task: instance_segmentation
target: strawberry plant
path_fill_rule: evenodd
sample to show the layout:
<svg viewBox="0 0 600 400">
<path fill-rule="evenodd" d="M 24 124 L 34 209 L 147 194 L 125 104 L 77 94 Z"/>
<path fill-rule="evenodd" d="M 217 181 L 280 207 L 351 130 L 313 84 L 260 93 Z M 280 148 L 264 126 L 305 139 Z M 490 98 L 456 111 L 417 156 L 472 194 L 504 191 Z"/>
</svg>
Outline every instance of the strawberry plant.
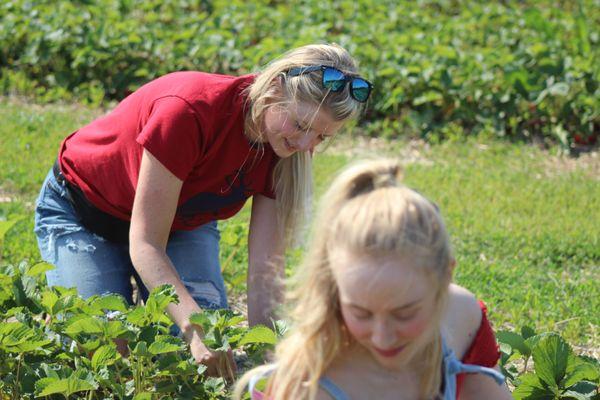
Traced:
<svg viewBox="0 0 600 400">
<path fill-rule="evenodd" d="M 195 363 L 182 339 L 169 335 L 171 323 L 165 311 L 168 304 L 178 301 L 172 286 L 164 285 L 153 290 L 143 306 L 131 306 L 119 295 L 94 296 L 85 300 L 77 296 L 75 289 L 45 286 L 43 275 L 52 266 L 42 263 L 31 266 L 22 262 L 19 266 L 8 265 L 0 269 L 0 392 L 4 398 L 18 399 L 44 397 L 57 398 L 114 399 L 223 399 L 227 397 L 228 383 L 223 379 L 204 376 L 205 367 Z M 261 354 L 276 342 L 276 334 L 267 327 L 261 326 L 250 329 L 238 325 L 244 319 L 230 311 L 206 311 L 193 317 L 193 321 L 200 324 L 206 332 L 206 343 L 215 351 L 234 349 L 247 352 L 251 360 L 262 361 Z M 126 350 L 119 352 L 117 344 L 126 343 Z"/>
<path fill-rule="evenodd" d="M 526 327 L 519 333 L 505 331 L 499 332 L 497 336 L 501 346 L 501 361 L 502 371 L 516 388 L 513 392 L 513 397 L 518 400 L 533 400 L 537 399 L 560 400 L 565 399 L 580 400 L 599 399 L 600 363 L 596 359 L 575 355 L 569 344 L 559 335 L 555 333 L 536 334 L 531 328 Z M 514 363 L 515 359 L 520 361 L 524 364 L 520 370 Z M 530 367 L 533 360 L 533 368 Z"/>
</svg>

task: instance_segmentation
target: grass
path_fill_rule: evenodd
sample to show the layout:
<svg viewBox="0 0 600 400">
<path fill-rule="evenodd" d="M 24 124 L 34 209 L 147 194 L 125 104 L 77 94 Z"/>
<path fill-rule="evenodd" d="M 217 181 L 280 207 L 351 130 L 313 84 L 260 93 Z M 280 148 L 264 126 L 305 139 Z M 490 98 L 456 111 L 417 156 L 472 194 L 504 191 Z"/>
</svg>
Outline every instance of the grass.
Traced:
<svg viewBox="0 0 600 400">
<path fill-rule="evenodd" d="M 314 159 L 317 194 L 321 193 L 333 175 L 348 162 L 360 156 L 385 155 L 398 157 L 406 161 L 405 178 L 407 184 L 417 189 L 439 204 L 451 234 L 458 262 L 455 279 L 487 303 L 493 323 L 497 326 L 511 327 L 532 326 L 540 331 L 549 330 L 559 331 L 573 344 L 598 348 L 598 328 L 600 324 L 600 229 L 600 198 L 599 159 L 590 156 L 577 160 L 560 158 L 529 145 L 468 140 L 432 146 L 403 142 L 364 145 L 365 141 L 343 141 Z M 0 219 L 11 220 L 21 218 L 6 234 L 2 255 L 5 262 L 16 263 L 23 259 L 37 260 L 39 256 L 32 231 L 32 208 L 39 186 L 53 161 L 63 137 L 102 112 L 73 105 L 37 106 L 5 99 L 0 101 L 0 189 Z M 235 293 L 243 287 L 246 257 L 244 233 L 248 222 L 248 207 L 237 217 L 221 224 L 223 237 L 222 256 L 226 279 Z M 290 254 L 292 268 L 300 261 L 301 250 Z"/>
</svg>

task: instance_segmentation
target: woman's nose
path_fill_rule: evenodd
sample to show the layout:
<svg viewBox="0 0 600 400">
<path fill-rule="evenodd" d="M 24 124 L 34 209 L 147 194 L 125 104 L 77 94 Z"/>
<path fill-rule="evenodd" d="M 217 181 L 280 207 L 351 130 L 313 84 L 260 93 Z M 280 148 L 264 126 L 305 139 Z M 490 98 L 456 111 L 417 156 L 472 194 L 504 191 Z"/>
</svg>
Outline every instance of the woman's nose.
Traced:
<svg viewBox="0 0 600 400">
<path fill-rule="evenodd" d="M 296 147 L 297 147 L 299 151 L 308 151 L 313 149 L 316 144 L 315 141 L 317 135 L 313 132 L 309 132 L 311 133 L 303 133 L 298 136 L 296 140 Z"/>
</svg>

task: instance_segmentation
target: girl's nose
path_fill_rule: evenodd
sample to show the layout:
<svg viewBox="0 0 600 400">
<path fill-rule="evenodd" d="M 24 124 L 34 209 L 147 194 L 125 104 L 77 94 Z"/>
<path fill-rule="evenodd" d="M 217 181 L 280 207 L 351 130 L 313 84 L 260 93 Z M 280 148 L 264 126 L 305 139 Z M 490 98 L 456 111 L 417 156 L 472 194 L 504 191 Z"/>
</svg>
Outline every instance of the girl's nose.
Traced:
<svg viewBox="0 0 600 400">
<path fill-rule="evenodd" d="M 392 327 L 388 324 L 384 322 L 379 322 L 374 326 L 371 337 L 371 341 L 374 346 L 380 349 L 385 350 L 389 349 L 395 345 L 396 339 Z"/>
</svg>

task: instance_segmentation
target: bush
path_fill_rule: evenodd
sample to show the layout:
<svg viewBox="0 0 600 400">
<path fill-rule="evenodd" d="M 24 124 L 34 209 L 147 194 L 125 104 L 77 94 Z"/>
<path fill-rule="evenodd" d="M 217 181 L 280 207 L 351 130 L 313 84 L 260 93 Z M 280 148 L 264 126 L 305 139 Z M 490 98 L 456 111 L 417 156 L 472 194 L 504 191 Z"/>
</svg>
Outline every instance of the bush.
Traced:
<svg viewBox="0 0 600 400">
<path fill-rule="evenodd" d="M 345 0 L 326 2 L 307 0 L 294 2 L 225 0 L 113 0 L 47 1 L 12 0 L 0 5 L 0 66 L 3 93 L 23 91 L 44 100 L 75 98 L 92 103 L 122 98 L 145 82 L 171 71 L 193 69 L 234 74 L 251 72 L 288 48 L 313 42 L 337 42 L 344 46 L 361 61 L 363 74 L 375 83 L 375 92 L 365 119 L 370 134 L 394 137 L 404 133 L 429 138 L 455 134 L 492 133 L 498 136 L 515 138 L 548 137 L 567 145 L 576 140 L 581 143 L 592 143 L 600 132 L 599 43 L 600 10 L 593 0 L 565 1 L 513 1 L 493 2 L 471 1 Z M 449 130 L 445 127 L 449 122 L 455 125 Z"/>
</svg>

